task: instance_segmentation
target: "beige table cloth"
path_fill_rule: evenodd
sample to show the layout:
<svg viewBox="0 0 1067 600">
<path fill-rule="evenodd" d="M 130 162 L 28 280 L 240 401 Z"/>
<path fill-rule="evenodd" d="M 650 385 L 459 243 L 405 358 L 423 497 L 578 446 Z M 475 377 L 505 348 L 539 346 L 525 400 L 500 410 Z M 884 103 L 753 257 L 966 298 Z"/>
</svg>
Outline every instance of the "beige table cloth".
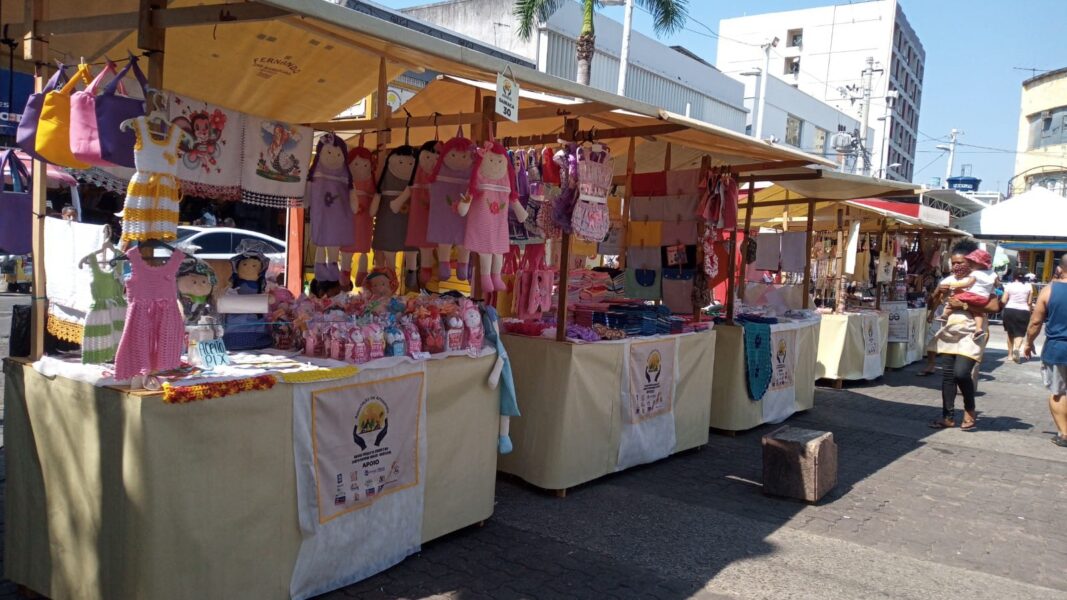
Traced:
<svg viewBox="0 0 1067 600">
<path fill-rule="evenodd" d="M 627 355 L 627 344 L 606 342 L 585 344 L 562 343 L 543 338 L 505 335 L 503 339 L 511 360 L 522 418 L 512 420 L 510 429 L 515 451 L 499 458 L 499 468 L 543 489 L 564 490 L 615 472 L 619 453 L 621 418 L 621 380 Z M 712 387 L 716 332 L 707 332 L 679 336 L 678 371 L 673 411 L 676 437 L 675 452 L 705 445 L 708 439 L 709 399 Z"/>
<path fill-rule="evenodd" d="M 7 459 L 5 576 L 51 598 L 115 599 L 288 598 L 293 566 L 301 539 L 297 518 L 293 445 L 293 385 L 280 383 L 270 390 L 180 405 L 164 405 L 161 395 L 141 396 L 61 378 L 45 378 L 25 363 L 6 361 L 5 436 Z M 486 382 L 496 354 L 474 359 L 459 357 L 427 361 L 427 461 L 422 536 L 424 542 L 486 519 L 493 513 L 500 397 Z"/>
<path fill-rule="evenodd" d="M 823 314 L 820 328 L 815 378 L 822 378 L 850 380 L 872 380 L 884 375 L 888 332 L 888 318 L 885 313 L 870 311 L 859 313 L 835 314 Z"/>
<path fill-rule="evenodd" d="M 890 341 L 887 345 L 887 357 L 886 366 L 890 368 L 902 368 L 920 360 L 926 355 L 924 345 L 927 325 L 926 320 L 927 312 L 925 308 L 907 308 L 908 338 L 905 342 Z"/>
<path fill-rule="evenodd" d="M 716 327 L 717 335 L 714 368 L 715 374 L 710 403 L 710 427 L 728 431 L 742 431 L 754 428 L 766 422 L 763 400 L 751 401 L 747 388 L 747 377 L 745 367 L 743 328 L 739 326 L 720 325 Z M 815 373 L 816 357 L 820 334 L 820 319 L 798 323 L 794 330 L 796 337 L 794 361 L 794 413 L 810 409 L 814 406 Z"/>
</svg>

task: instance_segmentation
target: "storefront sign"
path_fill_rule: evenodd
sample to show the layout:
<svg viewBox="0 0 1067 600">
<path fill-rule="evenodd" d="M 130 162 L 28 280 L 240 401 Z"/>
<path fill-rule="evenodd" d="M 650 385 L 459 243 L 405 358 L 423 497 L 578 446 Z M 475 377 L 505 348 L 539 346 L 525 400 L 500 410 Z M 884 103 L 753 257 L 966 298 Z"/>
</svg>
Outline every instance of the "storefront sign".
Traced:
<svg viewBox="0 0 1067 600">
<path fill-rule="evenodd" d="M 910 338 L 910 329 L 908 308 L 906 302 L 895 302 L 882 302 L 882 309 L 888 313 L 889 328 L 888 337 L 888 342 L 908 342 Z"/>
<path fill-rule="evenodd" d="M 508 77 L 503 73 L 498 73 L 496 94 L 495 99 L 495 112 L 500 115 L 513 122 L 518 122 L 519 118 L 518 115 L 520 91 L 520 86 L 513 76 L 510 67 L 505 69 L 505 73 L 512 77 Z"/>
<path fill-rule="evenodd" d="M 423 375 L 419 373 L 323 390 L 312 393 L 312 435 L 320 524 L 352 511 L 364 508 L 384 497 L 418 484 L 420 475 L 418 468 L 418 435 L 422 393 Z"/>
</svg>

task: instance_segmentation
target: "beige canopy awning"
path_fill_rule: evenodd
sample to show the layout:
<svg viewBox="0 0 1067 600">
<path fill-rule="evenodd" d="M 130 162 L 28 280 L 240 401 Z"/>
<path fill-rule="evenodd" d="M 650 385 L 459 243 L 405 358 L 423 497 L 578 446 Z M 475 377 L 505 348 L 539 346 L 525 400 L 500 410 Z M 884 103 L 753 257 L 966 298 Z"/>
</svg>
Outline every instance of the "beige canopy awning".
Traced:
<svg viewBox="0 0 1067 600">
<path fill-rule="evenodd" d="M 913 184 L 844 173 L 827 169 L 799 168 L 784 170 L 777 170 L 753 175 L 758 178 L 752 210 L 751 224 L 769 226 L 773 223 L 783 224 L 787 212 L 790 222 L 804 222 L 808 213 L 809 201 L 814 200 L 816 211 L 850 200 L 891 196 L 912 197 L 920 187 Z M 740 220 L 745 218 L 747 199 L 746 190 L 742 190 Z"/>
</svg>

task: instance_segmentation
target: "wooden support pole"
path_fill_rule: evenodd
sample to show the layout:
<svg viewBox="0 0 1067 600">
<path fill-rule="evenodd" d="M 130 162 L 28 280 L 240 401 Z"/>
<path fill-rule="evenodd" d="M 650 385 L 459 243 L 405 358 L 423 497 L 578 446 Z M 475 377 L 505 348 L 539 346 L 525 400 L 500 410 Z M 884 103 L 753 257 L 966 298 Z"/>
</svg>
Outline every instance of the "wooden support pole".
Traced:
<svg viewBox="0 0 1067 600">
<path fill-rule="evenodd" d="M 845 269 L 846 253 L 844 238 L 844 229 L 845 225 L 843 208 L 838 208 L 836 224 L 837 230 L 837 253 L 838 257 L 837 272 L 837 280 L 835 284 L 835 313 L 841 314 L 845 312 L 846 306 L 844 273 Z"/>
<path fill-rule="evenodd" d="M 730 242 L 729 249 L 727 288 L 727 323 L 732 325 L 734 321 L 735 307 L 735 298 L 737 294 L 737 284 L 739 279 L 743 282 L 745 269 L 743 264 L 739 270 L 737 267 L 739 248 L 737 237 L 738 230 L 735 223 Z M 750 176 L 748 182 L 748 201 L 750 205 L 754 202 L 756 177 Z M 751 223 L 752 208 L 746 212 L 744 223 L 744 232 L 747 240 Z M 737 276 L 737 271 L 740 271 L 740 277 Z"/>
<path fill-rule="evenodd" d="M 632 137 L 629 140 L 626 163 L 625 185 L 625 192 L 622 203 L 622 222 L 621 241 L 620 243 L 623 253 L 620 257 L 620 268 L 625 268 L 626 264 L 626 257 L 628 246 L 628 236 L 630 217 L 630 211 L 634 196 L 633 193 L 633 179 L 635 174 L 636 164 L 636 138 Z"/>
<path fill-rule="evenodd" d="M 886 239 L 888 231 L 888 219 L 883 218 L 880 225 L 879 240 L 880 253 L 885 252 L 886 246 Z M 878 283 L 876 274 L 875 282 L 876 300 L 875 306 L 876 310 L 880 310 L 881 306 L 884 284 Z"/>
<path fill-rule="evenodd" d="M 557 287 L 558 298 L 556 319 L 557 325 L 556 340 L 562 342 L 566 340 L 567 318 L 567 295 L 570 269 L 571 235 L 562 232 L 561 237 L 561 246 L 559 271 L 559 279 Z M 571 139 L 568 135 L 578 131 L 578 119 L 566 119 L 564 125 L 564 139 Z"/>
<path fill-rule="evenodd" d="M 808 209 L 806 228 L 806 258 L 803 282 L 803 308 L 806 309 L 810 308 L 811 300 L 812 258 L 814 226 L 815 200 L 811 198 L 808 202 Z"/>
<path fill-rule="evenodd" d="M 44 343 L 47 315 L 47 282 L 45 269 L 44 218 L 47 211 L 47 164 L 40 160 L 34 160 L 32 172 L 32 191 L 31 252 L 34 263 L 32 285 L 30 359 L 37 361 L 44 353 Z M 36 39 L 37 35 L 32 26 L 36 21 L 45 19 L 45 8 L 43 0 L 28 0 L 26 4 L 25 20 L 30 24 L 24 43 L 25 58 L 36 63 L 34 83 L 36 92 L 41 92 L 45 86 L 48 75 L 45 67 L 40 64 L 47 60 L 47 43 Z"/>
<path fill-rule="evenodd" d="M 705 231 L 705 225 L 702 220 L 698 220 L 697 225 L 696 268 L 704 270 L 704 248 L 702 242 Z M 711 168 L 711 157 L 705 154 L 701 159 L 699 180 L 702 184 L 706 184 Z M 703 306 L 695 300 L 703 295 L 704 289 L 699 294 L 695 293 L 692 295 L 693 301 L 693 318 L 695 322 L 699 322 Z M 704 281 L 707 286 L 706 279 L 702 277 L 698 279 Z"/>
<path fill-rule="evenodd" d="M 664 171 L 670 171 L 672 166 L 672 145 L 669 141 L 666 145 L 664 156 Z"/>
</svg>

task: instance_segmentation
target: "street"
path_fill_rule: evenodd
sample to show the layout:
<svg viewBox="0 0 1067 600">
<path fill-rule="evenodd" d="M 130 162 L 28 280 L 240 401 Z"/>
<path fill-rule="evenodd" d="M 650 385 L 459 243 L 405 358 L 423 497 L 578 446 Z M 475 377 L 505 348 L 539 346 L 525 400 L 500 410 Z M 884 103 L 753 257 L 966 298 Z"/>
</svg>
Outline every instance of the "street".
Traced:
<svg viewBox="0 0 1067 600">
<path fill-rule="evenodd" d="M 580 486 L 562 500 L 503 475 L 498 480 L 496 513 L 483 527 L 472 527 L 423 546 L 422 552 L 380 575 L 324 596 L 328 598 L 721 598 L 1067 598 L 1067 530 L 1058 522 L 1067 493 L 1067 452 L 1048 442 L 1052 431 L 1038 365 L 1006 363 L 1002 330 L 996 326 L 984 365 L 978 400 L 979 431 L 932 431 L 925 424 L 939 415 L 939 376 L 917 378 L 918 363 L 872 383 L 846 385 L 844 391 L 818 387 L 815 409 L 792 417 L 787 424 L 832 431 L 839 448 L 839 482 L 829 496 L 815 506 L 761 495 L 761 436 L 774 428 L 767 426 L 732 437 L 713 434 L 707 447 Z M 4 352 L 11 304 L 29 299 L 4 297 L 0 322 Z M 15 598 L 13 583 L 0 584 L 0 599 Z"/>
</svg>

